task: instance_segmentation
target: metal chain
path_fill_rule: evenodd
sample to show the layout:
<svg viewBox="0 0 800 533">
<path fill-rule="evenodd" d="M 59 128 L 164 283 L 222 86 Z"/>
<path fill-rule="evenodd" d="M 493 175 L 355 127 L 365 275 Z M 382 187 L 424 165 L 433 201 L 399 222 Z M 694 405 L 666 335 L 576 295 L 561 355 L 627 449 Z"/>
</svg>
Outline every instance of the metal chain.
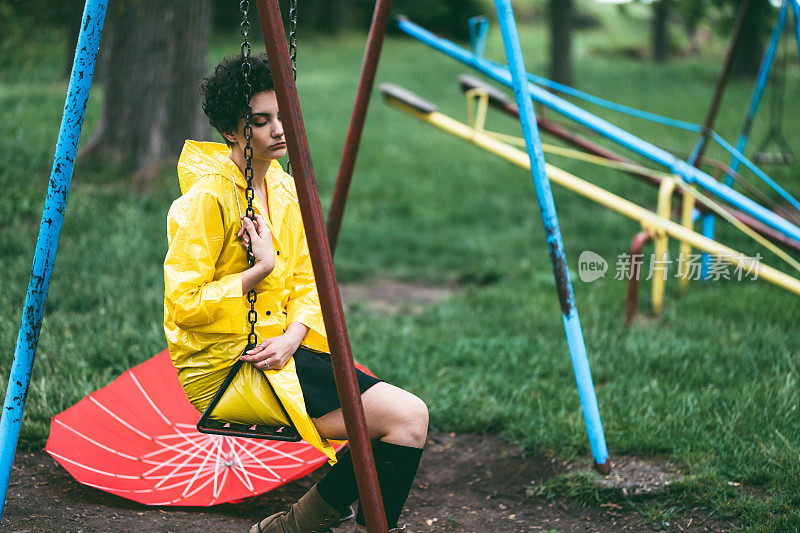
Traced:
<svg viewBox="0 0 800 533">
<path fill-rule="evenodd" d="M 297 47 L 297 0 L 290 0 L 289 5 L 289 47 L 290 61 L 294 80 L 297 80 L 297 69 L 296 65 Z M 287 162 L 287 173 L 291 175 L 292 173 L 291 162 Z"/>
<path fill-rule="evenodd" d="M 250 4 L 249 0 L 241 0 L 240 5 L 240 10 L 242 14 L 242 20 L 240 30 L 243 40 L 241 47 L 242 64 L 241 69 L 243 80 L 243 94 L 245 101 L 245 125 L 243 129 L 243 133 L 246 143 L 244 154 L 246 164 L 244 174 L 247 184 L 245 194 L 247 201 L 245 216 L 255 222 L 255 212 L 253 206 L 253 202 L 255 195 L 252 185 L 253 177 L 252 159 L 253 153 L 251 142 L 253 132 L 251 122 L 252 108 L 250 104 L 252 93 L 252 88 L 249 78 L 252 68 L 250 60 L 251 48 L 249 41 L 250 25 L 248 18 Z M 257 336 L 255 330 L 257 315 L 255 308 L 257 297 L 254 287 L 248 292 L 247 297 L 250 307 L 248 314 L 250 329 L 248 336 L 248 348 L 251 348 L 257 344 Z M 249 268 L 255 264 L 255 258 L 252 252 L 252 241 L 248 241 L 247 254 Z"/>
<path fill-rule="evenodd" d="M 294 79 L 297 79 L 296 57 L 297 55 L 297 0 L 290 0 L 289 9 L 289 51 L 292 70 Z"/>
</svg>

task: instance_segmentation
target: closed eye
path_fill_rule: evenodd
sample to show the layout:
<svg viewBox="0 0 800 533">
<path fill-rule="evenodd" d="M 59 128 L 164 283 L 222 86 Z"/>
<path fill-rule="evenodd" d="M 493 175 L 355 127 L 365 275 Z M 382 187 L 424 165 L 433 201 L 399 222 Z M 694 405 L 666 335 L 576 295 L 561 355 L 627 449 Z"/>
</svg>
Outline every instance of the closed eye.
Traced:
<svg viewBox="0 0 800 533">
<path fill-rule="evenodd" d="M 262 127 L 270 123 L 273 117 L 270 113 L 254 113 L 251 117 L 252 125 L 256 127 Z"/>
</svg>

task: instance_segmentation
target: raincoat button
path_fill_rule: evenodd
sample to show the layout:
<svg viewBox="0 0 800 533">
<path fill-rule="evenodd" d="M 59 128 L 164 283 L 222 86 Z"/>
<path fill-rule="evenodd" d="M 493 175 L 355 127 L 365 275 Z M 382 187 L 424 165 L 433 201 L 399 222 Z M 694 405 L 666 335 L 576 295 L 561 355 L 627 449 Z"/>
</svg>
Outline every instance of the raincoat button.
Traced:
<svg viewBox="0 0 800 533">
<path fill-rule="evenodd" d="M 280 256 L 278 255 L 280 255 L 280 251 L 276 251 L 276 255 Z"/>
<path fill-rule="evenodd" d="M 271 313 L 271 311 L 266 311 L 266 315 L 270 315 Z"/>
</svg>

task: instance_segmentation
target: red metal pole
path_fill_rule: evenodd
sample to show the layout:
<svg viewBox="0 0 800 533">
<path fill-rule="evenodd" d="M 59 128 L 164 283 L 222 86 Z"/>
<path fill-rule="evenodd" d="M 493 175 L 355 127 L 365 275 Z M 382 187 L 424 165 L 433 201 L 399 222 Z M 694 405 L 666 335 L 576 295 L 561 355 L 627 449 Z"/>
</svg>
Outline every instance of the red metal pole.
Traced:
<svg viewBox="0 0 800 533">
<path fill-rule="evenodd" d="M 653 237 L 649 230 L 643 230 L 635 236 L 632 242 L 630 252 L 631 262 L 629 266 L 625 314 L 625 322 L 626 326 L 631 324 L 635 316 L 638 304 L 638 291 L 639 279 L 641 271 L 641 262 L 636 262 L 636 257 L 641 255 L 642 248 L 645 243 Z"/>
<path fill-rule="evenodd" d="M 279 107 L 283 112 L 283 124 L 303 221 L 308 241 L 310 256 L 319 294 L 323 316 L 330 343 L 334 374 L 348 436 L 361 503 L 369 533 L 386 533 L 388 529 L 369 439 L 339 292 L 335 276 L 332 257 L 325 234 L 324 221 L 296 88 L 291 68 L 278 0 L 257 0 L 259 16 Z"/>
<path fill-rule="evenodd" d="M 727 82 L 729 78 L 733 57 L 740 39 L 741 32 L 750 0 L 742 0 L 738 11 L 733 34 L 730 45 L 727 51 L 722 70 L 716 84 L 714 93 L 707 113 L 701 138 L 695 156 L 687 162 L 695 167 L 697 161 L 703 154 L 712 130 Z"/>
<path fill-rule="evenodd" d="M 358 87 L 344 146 L 331 205 L 327 220 L 328 239 L 330 244 L 331 252 L 335 253 L 337 242 L 349 189 L 371 94 L 392 5 L 392 0 L 376 0 Z"/>
</svg>

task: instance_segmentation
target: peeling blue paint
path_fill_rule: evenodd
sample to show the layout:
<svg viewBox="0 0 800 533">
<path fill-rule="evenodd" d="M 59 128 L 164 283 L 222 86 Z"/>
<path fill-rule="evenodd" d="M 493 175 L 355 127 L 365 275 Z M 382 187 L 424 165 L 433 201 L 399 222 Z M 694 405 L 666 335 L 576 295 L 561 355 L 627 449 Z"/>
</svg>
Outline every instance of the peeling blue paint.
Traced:
<svg viewBox="0 0 800 533">
<path fill-rule="evenodd" d="M 519 110 L 520 121 L 530 160 L 530 167 L 554 275 L 568 345 L 592 453 L 597 464 L 602 468 L 607 467 L 608 454 L 583 336 L 578 315 L 550 184 L 545 168 L 545 161 L 538 130 L 526 72 L 510 0 L 496 0 L 495 3 L 510 72 L 512 85 Z"/>
<path fill-rule="evenodd" d="M 77 47 L 60 129 L 28 287 L 4 404 L 3 415 L 0 421 L 0 519 L 4 507 L 10 474 L 18 439 L 26 396 L 43 316 L 44 308 L 61 230 L 73 169 L 73 165 L 94 70 L 108 0 L 87 0 L 84 9 L 82 28 Z"/>
</svg>

